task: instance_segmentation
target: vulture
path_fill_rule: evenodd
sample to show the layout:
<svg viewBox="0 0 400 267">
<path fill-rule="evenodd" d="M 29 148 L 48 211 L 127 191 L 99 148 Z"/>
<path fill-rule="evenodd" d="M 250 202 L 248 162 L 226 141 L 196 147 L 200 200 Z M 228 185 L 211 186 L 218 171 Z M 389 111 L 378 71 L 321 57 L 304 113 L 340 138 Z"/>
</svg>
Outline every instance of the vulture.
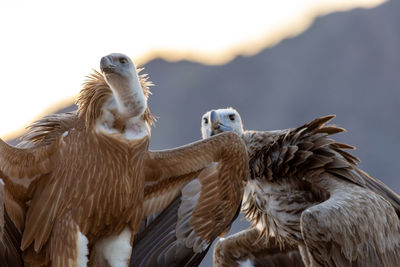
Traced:
<svg viewBox="0 0 400 267">
<path fill-rule="evenodd" d="M 114 53 L 101 58 L 100 65 L 101 72 L 96 71 L 89 76 L 77 100 L 78 110 L 74 112 L 47 116 L 32 125 L 24 138 L 26 147 L 13 147 L 0 139 L 0 176 L 2 180 L 0 200 L 4 203 L 4 210 L 0 209 L 0 261 L 8 263 L 20 260 L 21 254 L 25 266 L 128 266 L 132 248 L 133 236 L 138 232 L 143 219 L 163 210 L 179 195 L 183 186 L 195 179 L 201 188 L 196 207 L 187 226 L 198 235 L 197 241 L 206 244 L 219 232 L 229 226 L 240 205 L 244 188 L 244 178 L 248 170 L 247 151 L 241 138 L 235 133 L 226 133 L 177 148 L 160 151 L 149 151 L 150 127 L 154 120 L 147 105 L 150 83 L 146 75 L 141 76 L 130 58 L 122 54 Z M 17 237 L 10 241 L 10 236 Z M 216 227 L 210 228 L 210 223 Z"/>
<path fill-rule="evenodd" d="M 232 131 L 241 135 L 246 145 L 249 158 L 249 173 L 243 196 L 242 209 L 246 218 L 253 224 L 251 228 L 218 241 L 214 250 L 214 266 L 237 266 L 238 261 L 249 261 L 254 264 L 266 254 L 291 257 L 298 251 L 305 266 L 400 266 L 400 197 L 380 181 L 371 176 L 357 167 L 358 158 L 346 151 L 355 147 L 334 141 L 330 136 L 346 130 L 333 125 L 325 125 L 336 116 L 332 115 L 318 118 L 297 128 L 273 131 L 244 131 L 240 115 L 236 110 L 230 108 L 209 111 L 202 116 L 202 138 L 210 137 L 222 132 Z"/>
<path fill-rule="evenodd" d="M 248 229 L 219 240 L 214 247 L 214 266 L 286 266 L 291 267 L 314 266 L 400 266 L 400 197 L 381 182 L 357 167 L 358 159 L 345 150 L 355 147 L 334 141 L 330 136 L 346 130 L 333 125 L 326 125 L 334 116 L 320 117 L 298 128 L 273 131 L 245 131 L 239 113 L 232 108 L 209 111 L 202 116 L 201 130 L 203 139 L 212 138 L 224 132 L 235 132 L 241 136 L 246 145 L 249 158 L 249 172 L 244 178 L 246 182 L 241 210 L 252 226 Z M 196 266 L 205 255 L 197 252 L 180 237 L 187 232 L 181 227 L 180 218 L 193 216 L 187 208 L 188 213 L 181 212 L 189 198 L 183 187 L 181 195 L 157 217 L 147 218 L 135 239 L 133 252 L 131 266 Z M 165 258 L 174 258 L 175 262 L 169 260 L 169 265 L 163 265 Z M 200 191 L 189 190 L 191 197 Z"/>
</svg>

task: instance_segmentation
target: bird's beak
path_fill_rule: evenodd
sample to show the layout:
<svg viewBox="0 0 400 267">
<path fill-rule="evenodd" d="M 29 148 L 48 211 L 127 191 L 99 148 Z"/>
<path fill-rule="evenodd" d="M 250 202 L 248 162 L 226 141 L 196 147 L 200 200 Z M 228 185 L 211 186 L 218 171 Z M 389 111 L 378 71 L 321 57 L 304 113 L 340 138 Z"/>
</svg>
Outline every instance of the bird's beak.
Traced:
<svg viewBox="0 0 400 267">
<path fill-rule="evenodd" d="M 220 120 L 218 113 L 216 111 L 212 110 L 210 113 L 209 120 L 210 122 L 211 136 L 222 132 L 226 132 L 233 131 L 233 129 L 229 126 L 224 125 Z"/>
<path fill-rule="evenodd" d="M 116 67 L 113 63 L 113 57 L 110 55 L 109 55 L 101 58 L 100 65 L 101 72 L 105 74 L 112 73 L 114 73 L 116 69 Z"/>
<path fill-rule="evenodd" d="M 209 122 L 210 120 L 210 127 L 212 131 L 215 130 L 219 129 L 221 124 L 220 119 L 217 113 L 213 109 L 210 113 Z"/>
</svg>

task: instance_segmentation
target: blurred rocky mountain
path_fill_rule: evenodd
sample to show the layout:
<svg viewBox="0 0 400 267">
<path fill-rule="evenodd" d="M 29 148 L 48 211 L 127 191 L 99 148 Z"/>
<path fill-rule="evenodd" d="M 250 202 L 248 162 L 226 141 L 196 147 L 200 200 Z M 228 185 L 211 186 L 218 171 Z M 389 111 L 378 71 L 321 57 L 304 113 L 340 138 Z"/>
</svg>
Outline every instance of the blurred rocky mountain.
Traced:
<svg viewBox="0 0 400 267">
<path fill-rule="evenodd" d="M 240 112 L 246 129 L 255 129 L 260 130 L 296 127 L 318 116 L 336 113 L 337 117 L 333 122 L 347 129 L 347 133 L 334 137 L 344 142 L 357 146 L 355 154 L 362 159 L 361 167 L 373 175 L 383 180 L 400 193 L 400 180 L 397 176 L 400 171 L 400 139 L 400 2 L 391 1 L 374 9 L 358 9 L 347 12 L 336 13 L 317 19 L 307 31 L 296 37 L 284 40 L 274 47 L 267 49 L 252 57 L 239 57 L 226 65 L 216 66 L 207 66 L 191 62 L 183 61 L 171 63 L 159 59 L 149 62 L 145 67 L 155 85 L 150 101 L 150 106 L 153 113 L 159 116 L 159 121 L 153 130 L 151 148 L 159 149 L 182 145 L 200 138 L 200 119 L 202 114 L 210 109 L 232 106 Z"/>
<path fill-rule="evenodd" d="M 200 117 L 207 110 L 232 106 L 240 112 L 246 129 L 267 130 L 296 127 L 321 115 L 336 114 L 335 124 L 345 128 L 349 131 L 335 137 L 339 141 L 354 145 L 358 148 L 353 153 L 362 160 L 361 168 L 383 181 L 399 194 L 400 190 L 400 162 L 399 158 L 400 142 L 400 1 L 391 1 L 372 9 L 356 9 L 351 11 L 335 13 L 316 19 L 312 26 L 301 35 L 288 39 L 251 57 L 239 57 L 225 65 L 217 66 L 209 66 L 187 61 L 169 62 L 159 59 L 153 60 L 145 65 L 145 70 L 156 85 L 150 98 L 150 109 L 160 118 L 152 132 L 151 149 L 162 149 L 179 146 L 200 139 Z M 211 252 L 201 266 L 212 266 Z M 234 224 L 233 232 L 241 228 Z"/>
</svg>

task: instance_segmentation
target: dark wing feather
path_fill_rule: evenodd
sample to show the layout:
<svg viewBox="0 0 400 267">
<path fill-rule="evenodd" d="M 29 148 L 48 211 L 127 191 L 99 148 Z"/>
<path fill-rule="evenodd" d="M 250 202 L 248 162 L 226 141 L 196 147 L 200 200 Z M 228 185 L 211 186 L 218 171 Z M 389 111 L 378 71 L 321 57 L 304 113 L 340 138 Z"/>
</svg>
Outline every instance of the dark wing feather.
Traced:
<svg viewBox="0 0 400 267">
<path fill-rule="evenodd" d="M 9 267 L 13 267 L 24 266 L 21 255 L 20 246 L 22 236 L 15 225 L 10 218 L 6 212 L 4 215 L 4 232 L 2 237 L 0 240 L 0 258 L 1 266 Z"/>
<path fill-rule="evenodd" d="M 164 243 L 174 237 L 174 228 L 177 218 L 177 213 L 180 202 L 180 195 L 173 202 L 154 219 L 149 223 L 146 218 L 142 223 L 140 231 L 136 234 L 134 239 L 130 264 L 131 267 L 138 266 L 149 266 L 149 263 L 156 262 L 160 254 L 160 247 L 164 248 Z"/>
<path fill-rule="evenodd" d="M 329 173 L 365 188 L 367 188 L 380 195 L 392 204 L 395 209 L 397 214 L 400 214 L 400 196 L 393 191 L 380 181 L 361 170 L 357 166 L 359 159 L 344 150 L 353 148 L 355 147 L 337 142 L 329 138 L 330 135 L 345 131 L 345 129 L 332 125 L 325 126 L 334 116 L 330 115 L 324 117 L 318 118 L 300 127 L 283 131 L 271 132 L 251 132 L 243 134 L 247 143 L 254 142 L 259 143 L 253 155 L 250 159 L 250 168 L 252 173 L 252 177 L 263 177 L 269 180 L 278 180 L 287 177 L 296 177 L 300 179 L 304 177 L 311 181 L 312 177 L 316 177 L 323 173 Z"/>
<path fill-rule="evenodd" d="M 297 172 L 290 174 L 295 177 L 305 179 L 314 186 L 328 192 L 328 196 L 319 204 L 311 207 L 302 212 L 301 225 L 303 239 L 316 264 L 327 266 L 394 266 L 399 262 L 400 240 L 400 226 L 399 217 L 400 197 L 380 181 L 369 175 L 357 167 L 359 159 L 348 152 L 344 149 L 353 149 L 354 147 L 336 142 L 327 136 L 344 131 L 344 129 L 333 126 L 324 126 L 325 120 L 316 119 L 300 129 L 295 129 L 289 136 L 302 132 L 296 139 L 292 139 L 295 145 L 304 141 L 314 143 L 308 151 L 312 152 L 308 159 L 298 166 Z"/>
<path fill-rule="evenodd" d="M 144 221 L 142 224 L 142 228 L 139 233 L 135 236 L 133 244 L 132 255 L 129 267 L 160 266 L 198 266 L 208 251 L 210 244 L 202 253 L 195 253 L 192 248 L 185 247 L 177 238 L 176 233 L 176 229 L 178 218 L 178 211 L 182 201 L 182 195 L 179 195 L 173 202 L 154 219 L 149 222 Z"/>
<path fill-rule="evenodd" d="M 315 120 L 300 127 L 280 132 L 265 132 L 258 134 L 264 136 L 262 140 L 267 143 L 254 153 L 256 157 L 251 160 L 252 177 L 263 177 L 271 181 L 301 184 L 303 180 L 312 185 L 319 194 L 319 204 L 311 206 L 301 213 L 301 225 L 302 237 L 310 254 L 318 266 L 393 266 L 397 263 L 400 249 L 399 236 L 399 209 L 400 197 L 381 182 L 361 170 L 357 166 L 358 158 L 350 154 L 346 149 L 353 149 L 354 147 L 336 142 L 328 137 L 345 130 L 335 126 L 324 126 L 334 116 L 326 116 Z M 249 209 L 248 214 L 255 211 Z"/>
<path fill-rule="evenodd" d="M 4 196 L 5 198 L 3 182 L 0 179 L 0 258 L 1 266 L 8 267 L 16 267 L 23 266 L 20 248 L 21 236 L 22 238 L 21 232 L 17 228 L 5 210 L 4 203 Z"/>
</svg>

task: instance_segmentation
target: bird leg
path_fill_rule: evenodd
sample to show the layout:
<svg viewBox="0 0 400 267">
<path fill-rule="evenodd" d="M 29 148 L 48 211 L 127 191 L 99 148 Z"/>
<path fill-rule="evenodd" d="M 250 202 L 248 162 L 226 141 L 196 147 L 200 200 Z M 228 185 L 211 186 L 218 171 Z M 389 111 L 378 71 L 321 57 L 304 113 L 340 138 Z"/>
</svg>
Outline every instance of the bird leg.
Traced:
<svg viewBox="0 0 400 267">
<path fill-rule="evenodd" d="M 283 266 L 300 267 L 304 266 L 303 262 L 298 250 L 295 246 L 286 245 L 282 248 L 275 240 L 275 238 L 270 237 L 268 241 L 264 238 L 260 236 L 260 232 L 255 228 L 251 228 L 246 230 L 245 230 L 224 239 L 220 239 L 216 244 L 214 250 L 214 266 L 219 267 L 227 267 L 238 266 L 242 263 L 250 261 L 255 266 Z"/>
</svg>

